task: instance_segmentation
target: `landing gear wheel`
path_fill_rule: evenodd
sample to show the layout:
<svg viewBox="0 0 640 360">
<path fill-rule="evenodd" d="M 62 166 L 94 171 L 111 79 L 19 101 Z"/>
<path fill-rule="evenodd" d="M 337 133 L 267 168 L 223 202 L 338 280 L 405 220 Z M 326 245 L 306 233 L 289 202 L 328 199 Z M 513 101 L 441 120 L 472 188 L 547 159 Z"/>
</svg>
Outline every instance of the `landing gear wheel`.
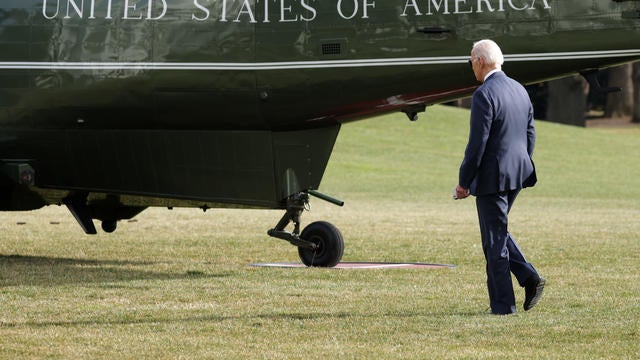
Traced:
<svg viewBox="0 0 640 360">
<path fill-rule="evenodd" d="M 320 221 L 312 223 L 305 228 L 300 235 L 301 239 L 314 243 L 318 247 L 315 249 L 311 249 L 303 247 L 298 248 L 299 255 L 302 261 L 306 266 L 323 267 L 333 267 L 339 263 L 343 255 L 344 249 L 344 243 L 342 235 L 338 229 L 333 225 L 327 222 Z"/>
<path fill-rule="evenodd" d="M 115 220 L 103 220 L 101 224 L 102 230 L 108 233 L 111 233 L 115 231 L 117 227 L 117 221 Z"/>
</svg>

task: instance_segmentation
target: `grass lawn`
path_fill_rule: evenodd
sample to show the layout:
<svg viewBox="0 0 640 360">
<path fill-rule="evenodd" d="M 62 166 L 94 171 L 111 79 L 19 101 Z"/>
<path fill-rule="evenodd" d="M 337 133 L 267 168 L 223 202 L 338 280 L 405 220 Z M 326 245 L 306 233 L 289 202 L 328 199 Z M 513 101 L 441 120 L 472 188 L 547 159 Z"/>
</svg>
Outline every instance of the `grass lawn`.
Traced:
<svg viewBox="0 0 640 360">
<path fill-rule="evenodd" d="M 539 185 L 522 192 L 512 211 L 510 229 L 531 261 L 548 281 L 544 297 L 532 311 L 522 312 L 523 290 L 515 288 L 520 313 L 509 317 L 488 315 L 484 267 L 474 200 L 450 200 L 468 133 L 468 111 L 434 105 L 413 124 L 402 113 L 344 125 L 320 190 L 347 202 L 341 209 L 314 198 L 311 211 L 303 215 L 303 224 L 325 219 L 340 228 L 346 241 L 344 261 L 408 261 L 456 264 L 454 269 L 388 269 L 384 270 L 255 268 L 247 265 L 258 262 L 299 261 L 296 248 L 282 241 L 269 238 L 265 232 L 281 218 L 282 211 L 240 210 L 148 209 L 131 222 L 123 222 L 115 233 L 85 236 L 65 208 L 51 207 L 33 212 L 0 214 L 0 358 L 150 358 L 319 358 L 383 358 L 450 359 L 469 358 L 640 359 L 640 165 L 640 129 L 586 129 L 537 122 L 538 140 L 534 158 L 538 171 Z"/>
</svg>

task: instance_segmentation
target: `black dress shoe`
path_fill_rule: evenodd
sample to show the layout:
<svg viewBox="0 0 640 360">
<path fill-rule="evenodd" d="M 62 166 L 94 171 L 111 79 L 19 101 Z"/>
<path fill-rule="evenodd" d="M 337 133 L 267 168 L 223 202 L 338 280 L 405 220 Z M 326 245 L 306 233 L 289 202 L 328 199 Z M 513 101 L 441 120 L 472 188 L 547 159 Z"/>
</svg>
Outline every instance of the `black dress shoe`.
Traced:
<svg viewBox="0 0 640 360">
<path fill-rule="evenodd" d="M 525 285 L 525 293 L 524 310 L 527 311 L 535 306 L 542 296 L 545 284 L 546 284 L 546 279 L 540 277 L 537 281 L 533 281 L 529 284 Z"/>
</svg>

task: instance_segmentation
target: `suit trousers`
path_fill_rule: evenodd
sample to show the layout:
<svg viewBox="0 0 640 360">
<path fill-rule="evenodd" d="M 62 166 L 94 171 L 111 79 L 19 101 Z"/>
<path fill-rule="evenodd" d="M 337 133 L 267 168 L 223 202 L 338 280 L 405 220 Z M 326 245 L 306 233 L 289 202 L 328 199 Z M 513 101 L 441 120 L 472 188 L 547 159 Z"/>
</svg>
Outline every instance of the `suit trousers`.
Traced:
<svg viewBox="0 0 640 360">
<path fill-rule="evenodd" d="M 508 230 L 508 214 L 520 190 L 518 189 L 494 194 L 481 195 L 476 197 L 476 204 L 480 227 L 483 249 L 486 261 L 487 282 L 491 311 L 496 314 L 507 314 L 516 312 L 514 293 L 511 276 L 512 272 L 520 285 L 524 286 L 525 281 L 531 277 L 538 275 L 533 265 L 527 262 L 519 246 Z"/>
</svg>

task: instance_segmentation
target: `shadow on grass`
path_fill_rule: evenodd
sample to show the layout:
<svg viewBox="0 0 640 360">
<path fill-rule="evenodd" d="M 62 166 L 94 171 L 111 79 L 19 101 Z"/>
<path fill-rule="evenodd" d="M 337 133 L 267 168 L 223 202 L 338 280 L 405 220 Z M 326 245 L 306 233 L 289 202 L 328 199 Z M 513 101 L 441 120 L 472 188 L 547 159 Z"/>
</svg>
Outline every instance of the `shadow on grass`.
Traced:
<svg viewBox="0 0 640 360">
<path fill-rule="evenodd" d="M 370 313 L 354 312 L 330 312 L 290 313 L 261 314 L 227 315 L 218 315 L 214 314 L 188 317 L 180 315 L 173 317 L 156 317 L 142 316 L 138 317 L 134 314 L 121 315 L 120 319 L 116 316 L 110 316 L 109 318 L 53 321 L 0 322 L 0 327 L 23 328 L 36 328 L 78 326 L 93 326 L 98 325 L 103 326 L 153 324 L 194 323 L 218 323 L 227 321 L 238 322 L 246 321 L 253 326 L 261 326 L 263 321 L 270 322 L 312 321 L 334 319 L 342 321 L 348 319 L 369 319 L 374 320 L 379 318 L 414 319 L 418 317 L 432 318 L 436 316 L 440 317 L 483 318 L 508 318 L 506 317 L 496 317 L 484 311 L 471 311 L 459 309 L 452 311 L 403 311 L 382 313 L 375 311 Z"/>
<path fill-rule="evenodd" d="M 146 271 L 138 268 L 153 265 L 158 263 L 143 261 L 119 260 L 101 260 L 45 257 L 38 256 L 0 255 L 0 287 L 13 286 L 56 286 L 68 284 L 99 283 L 106 283 L 139 280 L 161 280 L 199 278 L 217 278 L 230 276 L 233 274 L 226 272 L 215 274 L 209 274 L 199 271 L 187 271 L 182 273 L 172 272 Z"/>
</svg>

